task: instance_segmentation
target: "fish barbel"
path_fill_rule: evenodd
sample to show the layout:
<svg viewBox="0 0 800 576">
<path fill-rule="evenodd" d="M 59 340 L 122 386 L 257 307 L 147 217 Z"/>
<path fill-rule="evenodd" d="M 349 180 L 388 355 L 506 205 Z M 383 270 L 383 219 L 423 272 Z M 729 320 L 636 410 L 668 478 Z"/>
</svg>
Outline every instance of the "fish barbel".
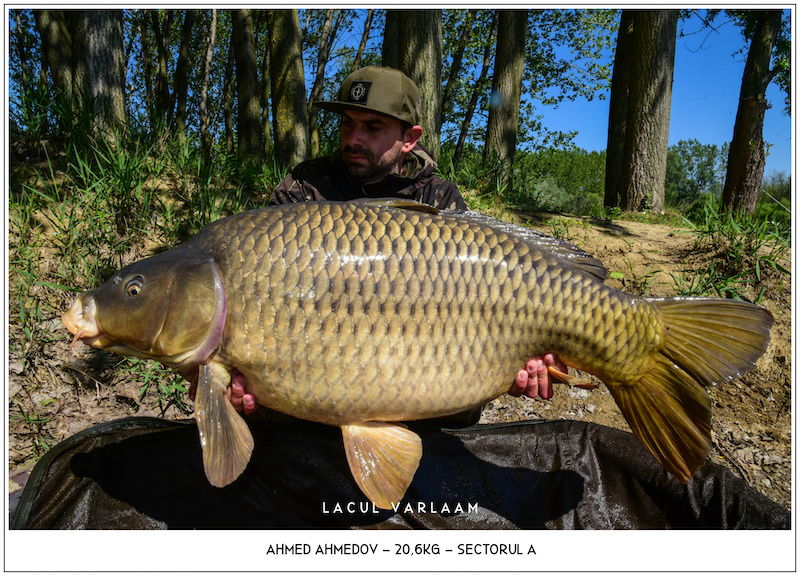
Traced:
<svg viewBox="0 0 800 576">
<path fill-rule="evenodd" d="M 479 406 L 508 391 L 517 369 L 530 358 L 552 353 L 568 365 L 596 375 L 607 385 L 631 429 L 659 463 L 685 484 L 702 465 L 710 450 L 710 400 L 704 386 L 731 379 L 752 368 L 767 346 L 772 317 L 768 311 L 747 302 L 721 299 L 643 299 L 604 285 L 606 271 L 602 263 L 570 244 L 475 213 L 441 213 L 410 201 L 370 201 L 350 203 L 311 203 L 270 207 L 234 215 L 211 224 L 183 245 L 123 268 L 103 285 L 80 295 L 62 320 L 78 341 L 131 356 L 156 359 L 197 383 L 195 410 L 207 478 L 216 487 L 232 483 L 248 464 L 253 448 L 252 434 L 224 395 L 234 369 L 242 372 L 259 403 L 295 417 L 341 427 L 348 463 L 358 486 L 377 507 L 388 509 L 403 498 L 421 459 L 421 439 L 401 422 L 445 416 Z"/>
</svg>

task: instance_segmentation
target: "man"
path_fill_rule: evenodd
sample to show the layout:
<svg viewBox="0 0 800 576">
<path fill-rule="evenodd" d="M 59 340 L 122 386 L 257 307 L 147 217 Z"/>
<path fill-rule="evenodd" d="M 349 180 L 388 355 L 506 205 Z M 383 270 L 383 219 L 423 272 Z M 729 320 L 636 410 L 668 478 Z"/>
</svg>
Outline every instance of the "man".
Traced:
<svg viewBox="0 0 800 576">
<path fill-rule="evenodd" d="M 394 197 L 415 200 L 445 210 L 468 209 L 455 183 L 440 178 L 434 172 L 436 164 L 430 153 L 418 142 L 424 131 L 419 124 L 421 95 L 415 83 L 399 70 L 383 67 L 369 66 L 351 73 L 342 84 L 337 102 L 314 102 L 315 106 L 341 114 L 339 150 L 331 156 L 307 161 L 295 166 L 273 192 L 269 201 L 269 205 L 313 201 L 344 201 L 367 197 Z M 508 393 L 550 399 L 553 394 L 548 365 L 566 373 L 566 367 L 549 353 L 541 359 L 532 359 L 518 373 Z M 235 408 L 248 414 L 256 410 L 256 398 L 246 392 L 246 384 L 241 374 L 235 374 L 228 390 L 228 397 Z"/>
</svg>

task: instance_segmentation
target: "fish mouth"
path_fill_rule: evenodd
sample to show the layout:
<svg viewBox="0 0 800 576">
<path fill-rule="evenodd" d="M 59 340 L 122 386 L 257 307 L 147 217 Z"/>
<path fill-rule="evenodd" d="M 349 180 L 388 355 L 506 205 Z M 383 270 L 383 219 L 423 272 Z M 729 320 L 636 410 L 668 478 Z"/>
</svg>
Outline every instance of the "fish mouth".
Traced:
<svg viewBox="0 0 800 576">
<path fill-rule="evenodd" d="M 113 342 L 104 335 L 96 319 L 96 306 L 94 298 L 90 297 L 84 298 L 78 297 L 67 312 L 61 317 L 62 321 L 66 327 L 74 336 L 69 348 L 71 351 L 79 339 L 83 342 L 88 345 L 100 348 L 105 348 Z"/>
</svg>

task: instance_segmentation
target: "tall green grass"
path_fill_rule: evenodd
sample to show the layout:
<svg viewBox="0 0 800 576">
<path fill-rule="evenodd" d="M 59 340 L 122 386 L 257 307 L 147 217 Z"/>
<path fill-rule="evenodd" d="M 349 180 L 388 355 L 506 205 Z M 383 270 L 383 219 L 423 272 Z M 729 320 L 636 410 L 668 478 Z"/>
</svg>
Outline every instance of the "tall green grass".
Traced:
<svg viewBox="0 0 800 576">
<path fill-rule="evenodd" d="M 683 296 L 716 296 L 749 300 L 757 303 L 761 301 L 770 281 L 775 281 L 779 285 L 790 280 L 791 237 L 789 228 L 766 213 L 757 213 L 751 216 L 741 213 L 720 211 L 716 202 L 706 202 L 702 205 L 703 213 L 692 233 L 695 237 L 695 250 L 710 254 L 712 258 L 707 266 L 696 269 L 688 269 L 672 276 L 676 291 Z"/>
</svg>

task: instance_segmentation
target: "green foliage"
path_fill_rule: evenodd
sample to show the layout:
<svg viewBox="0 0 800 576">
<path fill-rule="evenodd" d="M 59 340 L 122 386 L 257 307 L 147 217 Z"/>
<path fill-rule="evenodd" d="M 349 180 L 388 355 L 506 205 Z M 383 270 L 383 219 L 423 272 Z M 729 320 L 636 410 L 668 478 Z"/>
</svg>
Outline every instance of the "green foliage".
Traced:
<svg viewBox="0 0 800 576">
<path fill-rule="evenodd" d="M 718 212 L 718 202 L 707 202 L 702 205 L 704 214 L 701 222 L 694 231 L 697 249 L 713 253 L 714 257 L 706 268 L 688 271 L 672 276 L 679 295 L 694 296 L 716 296 L 751 300 L 757 303 L 762 298 L 768 279 L 784 276 L 790 276 L 789 263 L 791 248 L 791 240 L 788 229 L 782 227 L 767 216 L 750 216 L 737 212 Z"/>
<path fill-rule="evenodd" d="M 548 148 L 532 152 L 519 153 L 515 162 L 512 188 L 508 195 L 510 200 L 538 210 L 560 213 L 570 213 L 584 215 L 598 215 L 602 213 L 605 170 L 605 152 L 590 152 L 580 149 L 569 150 Z"/>
<path fill-rule="evenodd" d="M 668 148 L 667 169 L 665 192 L 665 205 L 682 209 L 689 206 L 704 194 L 721 195 L 722 187 L 727 159 L 727 145 L 721 150 L 715 145 L 701 144 L 698 140 L 693 139 L 687 141 L 683 140 Z"/>
</svg>

